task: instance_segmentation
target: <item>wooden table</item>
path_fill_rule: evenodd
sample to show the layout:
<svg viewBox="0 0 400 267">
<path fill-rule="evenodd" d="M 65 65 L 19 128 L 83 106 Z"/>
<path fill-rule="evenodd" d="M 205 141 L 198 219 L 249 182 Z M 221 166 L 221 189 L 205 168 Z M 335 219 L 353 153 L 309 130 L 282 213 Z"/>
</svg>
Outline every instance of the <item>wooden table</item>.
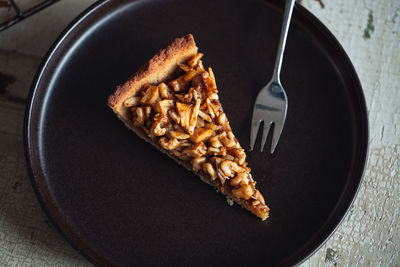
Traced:
<svg viewBox="0 0 400 267">
<path fill-rule="evenodd" d="M 377 1 L 371 0 L 322 0 L 324 7 L 316 0 L 302 0 L 301 3 L 319 18 L 333 33 L 345 48 L 355 66 L 363 86 L 368 106 L 370 125 L 370 143 L 369 158 L 363 183 L 353 206 L 345 219 L 327 243 L 305 262 L 302 266 L 400 266 L 400 94 L 400 0 Z M 35 197 L 27 176 L 23 154 L 22 139 L 22 125 L 27 94 L 34 74 L 44 54 L 54 39 L 71 20 L 94 1 L 90 0 L 70 0 L 60 2 L 33 17 L 28 19 L 14 27 L 0 33 L 0 266 L 86 266 L 91 264 L 67 244 L 48 222 Z"/>
</svg>

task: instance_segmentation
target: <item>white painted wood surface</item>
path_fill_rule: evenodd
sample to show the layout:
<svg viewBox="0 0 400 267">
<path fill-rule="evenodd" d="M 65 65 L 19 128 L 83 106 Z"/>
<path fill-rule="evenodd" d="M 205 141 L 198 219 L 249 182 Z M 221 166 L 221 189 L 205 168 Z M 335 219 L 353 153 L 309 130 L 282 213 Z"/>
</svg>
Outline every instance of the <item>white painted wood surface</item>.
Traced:
<svg viewBox="0 0 400 267">
<path fill-rule="evenodd" d="M 400 109 L 400 0 L 377 1 L 373 0 L 323 0 L 324 8 L 314 0 L 304 0 L 300 2 L 319 18 L 333 33 L 344 47 L 353 62 L 362 83 L 368 106 L 370 125 L 370 145 L 369 158 L 363 184 L 349 214 L 326 244 L 319 249 L 314 255 L 304 262 L 302 266 L 400 266 Z M 22 147 L 22 127 L 24 103 L 31 81 L 41 59 L 52 42 L 62 29 L 82 10 L 91 4 L 93 0 L 70 0 L 60 2 L 39 14 L 0 34 L 0 70 L 1 80 L 0 89 L 3 93 L 0 97 L 0 266 L 91 266 L 88 262 L 66 243 L 47 221 L 33 193 L 25 168 Z M 372 23 L 369 28 L 370 38 L 364 38 L 364 31 L 367 27 L 369 15 L 372 14 Z M 2 81 L 9 81 L 8 86 Z"/>
</svg>

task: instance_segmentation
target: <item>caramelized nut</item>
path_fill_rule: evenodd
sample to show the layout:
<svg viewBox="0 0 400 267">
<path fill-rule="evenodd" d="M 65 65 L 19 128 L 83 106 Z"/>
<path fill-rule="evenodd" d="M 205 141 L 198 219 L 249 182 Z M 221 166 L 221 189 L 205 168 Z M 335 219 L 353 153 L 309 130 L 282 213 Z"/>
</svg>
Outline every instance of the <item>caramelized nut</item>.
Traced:
<svg viewBox="0 0 400 267">
<path fill-rule="evenodd" d="M 263 197 L 259 191 L 260 190 L 255 190 L 255 192 L 253 196 L 253 198 L 258 200 L 263 204 L 265 205 L 265 201 Z"/>
<path fill-rule="evenodd" d="M 226 137 L 226 132 L 222 132 L 215 136 L 215 137 L 219 138 L 220 141 L 222 139 L 220 138 Z"/>
<path fill-rule="evenodd" d="M 214 147 L 209 147 L 207 151 L 208 156 L 209 155 L 218 156 L 222 156 L 222 157 L 226 156 L 227 152 L 225 147 L 216 148 Z"/>
<path fill-rule="evenodd" d="M 201 101 L 202 97 L 200 86 L 198 86 L 193 92 L 193 96 L 196 101 L 199 99 L 200 99 Z"/>
<path fill-rule="evenodd" d="M 151 131 L 154 135 L 159 136 L 161 136 L 165 134 L 166 132 L 166 128 L 162 127 L 168 122 L 168 117 L 160 114 L 157 114 L 154 119 L 155 121 L 152 127 Z"/>
<path fill-rule="evenodd" d="M 140 101 L 140 97 L 129 97 L 131 98 L 127 98 L 124 102 L 124 106 L 128 108 L 129 107 L 137 106 L 138 105 Z"/>
<path fill-rule="evenodd" d="M 227 137 L 232 140 L 236 140 L 235 139 L 234 135 L 232 131 L 228 131 L 227 133 Z"/>
<path fill-rule="evenodd" d="M 176 94 L 176 98 L 180 100 L 182 102 L 187 104 L 191 104 L 193 101 L 193 100 L 197 101 L 195 100 L 201 99 L 201 94 L 198 89 L 198 87 L 194 88 L 195 87 L 191 87 L 188 92 L 188 93 L 183 95 L 181 94 Z"/>
<path fill-rule="evenodd" d="M 203 128 L 198 128 L 196 129 L 195 129 L 193 134 L 190 138 L 193 143 L 206 142 L 212 135 L 213 137 L 214 131 L 209 129 Z"/>
<path fill-rule="evenodd" d="M 145 118 L 146 120 L 150 118 L 151 113 L 151 109 L 152 110 L 150 106 L 146 106 L 144 112 Z"/>
<path fill-rule="evenodd" d="M 201 102 L 201 101 L 202 100 L 198 99 L 192 111 L 190 118 L 189 126 L 188 130 L 189 134 L 193 134 L 194 130 L 194 129 L 196 125 L 199 109 Z"/>
<path fill-rule="evenodd" d="M 167 115 L 168 111 L 174 106 L 174 104 L 173 100 L 167 99 L 159 101 L 158 101 L 155 107 L 155 108 L 157 112 L 162 114 L 163 115 Z"/>
<path fill-rule="evenodd" d="M 215 76 L 211 67 L 209 67 L 208 70 L 209 76 L 211 80 L 215 83 Z"/>
<path fill-rule="evenodd" d="M 180 122 L 180 118 L 176 112 L 174 111 L 170 111 L 172 110 L 168 111 L 168 113 L 172 120 L 177 124 L 181 123 Z"/>
<path fill-rule="evenodd" d="M 251 186 L 249 185 L 244 185 L 237 189 L 232 189 L 232 195 L 236 197 L 237 198 L 245 199 L 246 200 L 250 198 L 253 194 L 253 190 Z"/>
<path fill-rule="evenodd" d="M 213 136 L 215 137 L 211 137 L 209 140 L 211 146 L 215 148 L 218 148 L 222 146 L 222 144 L 219 140 L 217 136 Z"/>
<path fill-rule="evenodd" d="M 239 165 L 243 165 L 245 161 L 246 157 L 246 153 L 245 153 L 244 149 L 240 148 L 239 149 L 235 149 L 233 150 L 237 159 Z"/>
<path fill-rule="evenodd" d="M 218 124 L 222 126 L 223 124 L 224 126 L 226 121 L 226 117 L 225 113 L 221 113 L 218 117 Z"/>
<path fill-rule="evenodd" d="M 248 175 L 248 173 L 244 172 L 240 172 L 242 173 L 238 173 L 235 177 L 235 178 L 232 179 L 230 183 L 231 183 L 232 186 L 237 186 L 243 182 L 243 181 L 247 179 L 246 178 Z M 245 183 L 245 185 L 247 181 L 248 184 L 248 182 L 247 180 Z"/>
<path fill-rule="evenodd" d="M 222 171 L 223 171 L 225 175 L 229 177 L 233 177 L 235 175 L 233 174 L 241 171 L 241 169 L 237 164 L 236 162 L 229 160 L 225 160 L 221 162 L 220 167 Z"/>
<path fill-rule="evenodd" d="M 220 111 L 221 109 L 219 105 L 218 104 L 218 100 L 213 100 L 209 98 L 207 98 L 206 103 L 209 109 L 209 113 L 210 111 L 211 110 L 214 115 L 214 117 L 212 115 L 211 117 L 213 117 L 213 118 L 219 116 Z"/>
<path fill-rule="evenodd" d="M 226 136 L 222 136 L 221 139 L 222 143 L 227 147 L 230 148 L 235 146 L 236 144 L 235 140 L 230 139 Z"/>
<path fill-rule="evenodd" d="M 191 67 L 193 67 L 198 64 L 198 62 L 201 58 L 204 55 L 201 53 L 197 53 L 196 55 L 191 58 L 188 62 L 188 65 Z"/>
<path fill-rule="evenodd" d="M 186 130 L 188 130 L 190 121 L 191 109 L 192 108 L 188 105 L 183 103 L 178 102 L 177 101 L 176 106 L 180 119 L 180 123 L 182 127 Z"/>
<path fill-rule="evenodd" d="M 191 136 L 189 135 L 179 131 L 169 131 L 167 134 L 168 137 L 171 138 L 175 138 L 180 140 L 185 139 L 187 139 Z"/>
<path fill-rule="evenodd" d="M 217 93 L 214 93 L 210 95 L 209 98 L 211 100 L 215 100 L 213 99 L 217 100 L 219 99 L 219 98 Z"/>
<path fill-rule="evenodd" d="M 223 185 L 228 178 L 220 168 L 217 168 L 217 175 L 222 185 Z"/>
<path fill-rule="evenodd" d="M 217 175 L 211 163 L 204 163 L 202 166 L 204 172 L 210 175 L 211 179 L 211 180 L 215 180 L 217 177 Z"/>
<path fill-rule="evenodd" d="M 224 159 L 233 161 L 236 159 L 231 155 L 228 154 L 224 156 Z"/>
<path fill-rule="evenodd" d="M 193 70 L 188 71 L 184 76 L 184 78 L 183 78 L 185 82 L 187 82 L 193 79 L 193 78 L 197 73 L 197 71 L 192 69 Z"/>
<path fill-rule="evenodd" d="M 169 82 L 169 86 L 172 87 L 175 92 L 183 91 L 185 88 L 187 83 L 185 81 L 183 76 L 181 76 L 176 79 Z"/>
<path fill-rule="evenodd" d="M 183 139 L 185 140 L 182 140 L 181 145 L 180 143 L 179 148 L 189 147 L 192 146 L 192 142 L 191 144 L 187 139 Z"/>
<path fill-rule="evenodd" d="M 210 116 L 203 112 L 204 111 L 199 110 L 199 116 L 204 120 L 208 122 L 211 122 L 212 120 Z"/>
<path fill-rule="evenodd" d="M 204 120 L 199 117 L 197 118 L 197 122 L 195 127 L 199 128 L 203 128 L 205 125 L 205 124 Z"/>
<path fill-rule="evenodd" d="M 210 160 L 210 162 L 218 167 L 223 160 L 219 157 L 211 157 Z"/>
<path fill-rule="evenodd" d="M 134 122 L 134 126 L 141 126 L 143 125 L 145 120 L 144 111 L 142 107 L 138 107 L 136 110 L 136 117 Z"/>
<path fill-rule="evenodd" d="M 217 92 L 216 83 L 215 85 L 215 80 L 210 77 L 210 74 L 205 71 L 201 74 L 201 78 L 205 87 L 207 91 L 208 96 L 209 95 L 214 93 Z"/>
<path fill-rule="evenodd" d="M 205 70 L 201 60 L 199 60 L 195 66 L 196 70 L 200 71 L 204 71 Z"/>
<path fill-rule="evenodd" d="M 182 153 L 191 157 L 194 158 L 200 157 L 206 154 L 207 148 L 203 142 L 199 142 L 201 143 L 194 144 L 194 145 L 183 150 Z"/>
<path fill-rule="evenodd" d="M 159 92 L 162 98 L 166 99 L 170 99 L 173 98 L 173 94 L 170 91 L 169 87 L 164 83 L 160 83 L 158 86 Z"/>
<path fill-rule="evenodd" d="M 159 91 L 158 87 L 154 86 L 150 85 L 144 95 L 140 101 L 141 104 L 145 104 L 150 105 L 154 104 L 159 98 Z"/>
<path fill-rule="evenodd" d="M 208 149 L 207 153 L 211 155 L 217 155 L 222 151 L 218 148 L 212 147 L 208 147 Z"/>
<path fill-rule="evenodd" d="M 220 129 L 220 127 L 212 123 L 206 123 L 205 126 L 205 128 L 207 128 L 211 130 L 216 131 Z"/>
<path fill-rule="evenodd" d="M 197 157 L 199 158 L 194 158 L 191 162 L 193 170 L 197 172 L 198 171 L 201 169 L 201 164 L 205 162 L 206 160 L 206 158 L 204 157 Z"/>
<path fill-rule="evenodd" d="M 207 98 L 206 101 L 206 103 L 209 115 L 212 117 L 210 118 L 214 118 L 216 116 L 213 110 L 211 102 L 209 98 Z"/>
<path fill-rule="evenodd" d="M 161 147 L 167 150 L 172 150 L 178 147 L 179 145 L 179 141 L 177 139 L 173 139 L 167 140 L 169 139 L 165 137 L 161 137 L 159 140 L 159 145 L 160 143 Z"/>
<path fill-rule="evenodd" d="M 175 92 L 177 92 L 181 90 L 180 85 L 178 81 L 174 80 L 175 81 L 172 81 L 169 83 L 171 87 L 172 87 Z"/>
</svg>

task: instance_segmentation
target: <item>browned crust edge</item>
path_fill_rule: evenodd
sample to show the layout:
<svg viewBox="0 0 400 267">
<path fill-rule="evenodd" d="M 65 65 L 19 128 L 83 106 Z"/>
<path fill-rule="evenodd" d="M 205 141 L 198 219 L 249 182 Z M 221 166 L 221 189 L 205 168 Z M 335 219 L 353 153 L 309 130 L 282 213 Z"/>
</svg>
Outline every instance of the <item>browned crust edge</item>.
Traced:
<svg viewBox="0 0 400 267">
<path fill-rule="evenodd" d="M 176 39 L 169 44 L 166 48 L 161 50 L 145 64 L 132 76 L 126 82 L 121 85 L 118 85 L 112 95 L 109 96 L 108 101 L 108 106 L 112 108 L 114 112 L 120 115 L 123 119 L 127 119 L 125 110 L 123 103 L 126 98 L 134 95 L 146 84 L 157 84 L 166 79 L 175 71 L 178 63 L 185 61 L 197 53 L 197 48 L 192 34 L 187 35 Z"/>
<path fill-rule="evenodd" d="M 200 177 L 202 181 L 214 187 L 215 189 L 220 190 L 218 187 L 210 182 L 208 177 L 206 177 L 200 173 L 194 172 L 189 162 L 184 162 L 179 160 L 171 153 L 161 147 L 158 143 L 154 143 L 140 128 L 130 125 L 128 116 L 126 114 L 126 110 L 123 105 L 125 99 L 136 94 L 145 84 L 158 84 L 168 78 L 177 68 L 178 63 L 184 62 L 196 54 L 198 49 L 197 48 L 192 34 L 176 39 L 167 46 L 167 48 L 161 50 L 154 56 L 123 84 L 117 86 L 114 92 L 108 97 L 108 105 L 124 123 L 126 127 L 136 133 L 141 138 L 167 155 L 179 164 L 183 166 L 188 170 L 194 173 Z M 222 194 L 231 198 L 238 204 L 247 210 L 252 211 L 250 206 L 246 202 L 237 199 L 227 192 L 221 192 Z M 267 210 L 266 217 L 260 218 L 264 220 L 269 217 L 269 210 Z"/>
</svg>

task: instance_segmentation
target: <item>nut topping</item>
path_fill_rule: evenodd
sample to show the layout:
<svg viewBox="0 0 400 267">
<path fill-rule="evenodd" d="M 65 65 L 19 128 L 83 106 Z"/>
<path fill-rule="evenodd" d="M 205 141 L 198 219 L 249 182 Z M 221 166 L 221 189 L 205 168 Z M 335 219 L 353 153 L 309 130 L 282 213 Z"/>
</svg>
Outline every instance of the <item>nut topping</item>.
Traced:
<svg viewBox="0 0 400 267">
<path fill-rule="evenodd" d="M 178 147 L 179 143 L 180 142 L 176 139 L 172 139 L 168 140 L 168 138 L 164 137 L 163 137 L 159 139 L 159 143 L 161 146 L 162 147 L 167 150 L 172 150 Z"/>
<path fill-rule="evenodd" d="M 150 105 L 155 103 L 159 98 L 159 91 L 158 87 L 154 86 L 149 86 L 146 92 L 140 101 L 141 104 L 146 104 Z"/>
<path fill-rule="evenodd" d="M 220 129 L 221 128 L 213 123 L 206 123 L 205 125 L 205 129 L 206 128 L 216 131 Z"/>
<path fill-rule="evenodd" d="M 203 120 L 208 122 L 212 122 L 212 120 L 210 116 L 203 112 L 204 111 L 199 110 L 199 115 Z"/>
<path fill-rule="evenodd" d="M 202 53 L 197 53 L 199 54 L 196 54 L 193 58 L 188 61 L 188 65 L 191 67 L 193 67 L 198 64 L 199 60 L 201 59 L 203 55 Z"/>
<path fill-rule="evenodd" d="M 201 101 L 199 98 L 196 102 L 195 106 L 192 111 L 190 118 L 189 124 L 189 128 L 188 130 L 189 134 L 193 134 L 195 126 L 196 126 L 197 119 L 199 111 L 200 103 L 201 105 Z"/>
<path fill-rule="evenodd" d="M 248 175 L 246 172 L 240 172 L 242 173 L 238 173 L 231 181 L 231 185 L 233 186 L 237 186 L 241 184 L 243 181 L 246 185 L 247 184 L 247 180 L 246 179 Z"/>
<path fill-rule="evenodd" d="M 237 189 L 232 189 L 232 193 L 236 198 L 248 200 L 253 194 L 254 191 L 250 185 L 245 185 Z"/>
<path fill-rule="evenodd" d="M 208 178 L 210 183 L 217 186 L 221 191 L 244 201 L 255 210 L 266 212 L 268 208 L 260 192 L 254 188 L 255 183 L 251 177 L 246 161 L 246 154 L 231 130 L 226 116 L 218 99 L 214 73 L 210 67 L 206 72 L 201 61 L 202 54 L 197 54 L 186 62 L 179 65 L 181 75 L 172 80 L 155 85 L 145 85 L 141 91 L 125 100 L 123 104 L 131 114 L 133 125 L 142 129 L 152 140 L 157 141 L 162 148 L 169 151 L 171 155 L 191 164 L 193 170 Z"/>
<path fill-rule="evenodd" d="M 167 134 L 167 136 L 170 138 L 183 139 L 187 139 L 191 136 L 189 135 L 179 131 L 169 131 Z"/>
<path fill-rule="evenodd" d="M 170 86 L 172 87 L 175 92 L 179 92 L 184 90 L 186 86 L 187 82 L 184 80 L 184 76 L 181 76 L 176 79 L 170 82 L 169 85 Z"/>
<path fill-rule="evenodd" d="M 229 160 L 224 160 L 220 165 L 221 170 L 223 171 L 226 176 L 231 177 L 236 173 L 240 171 L 241 169 L 237 164 L 236 162 Z"/>
<path fill-rule="evenodd" d="M 180 123 L 182 127 L 186 130 L 188 130 L 190 121 L 191 109 L 190 105 L 189 105 L 182 103 L 178 102 L 177 101 L 176 106 L 180 119 Z"/>
<path fill-rule="evenodd" d="M 151 132 L 157 136 L 160 136 L 165 135 L 167 129 L 162 127 L 168 122 L 168 117 L 164 115 L 158 114 L 154 117 L 155 121 L 152 127 Z"/>
<path fill-rule="evenodd" d="M 173 98 L 173 94 L 172 94 L 170 89 L 169 88 L 165 83 L 162 83 L 158 85 L 159 92 L 161 97 L 164 99 L 171 99 Z"/>
<path fill-rule="evenodd" d="M 214 131 L 209 129 L 203 128 L 198 128 L 196 129 L 195 129 L 193 134 L 191 135 L 190 139 L 193 143 L 197 143 L 207 141 L 212 135 L 213 137 Z"/>
<path fill-rule="evenodd" d="M 136 117 L 134 121 L 134 125 L 136 126 L 140 126 L 144 124 L 145 117 L 143 107 L 137 107 L 135 113 L 136 113 Z"/>
<path fill-rule="evenodd" d="M 219 148 L 223 146 L 221 142 L 220 141 L 217 136 L 213 136 L 215 137 L 211 137 L 209 140 L 211 146 L 215 148 Z"/>
<path fill-rule="evenodd" d="M 217 175 L 212 165 L 212 164 L 207 162 L 202 165 L 203 171 L 210 175 L 210 177 L 213 181 L 214 180 L 217 178 Z"/>
<path fill-rule="evenodd" d="M 124 106 L 128 108 L 130 107 L 137 106 L 140 102 L 140 97 L 129 97 L 131 98 L 127 98 L 124 102 Z"/>
<path fill-rule="evenodd" d="M 201 168 L 201 164 L 204 163 L 205 163 L 206 159 L 205 157 L 197 157 L 199 158 L 194 158 L 191 162 L 192 166 L 194 171 L 199 171 Z"/>
<path fill-rule="evenodd" d="M 218 124 L 221 125 L 225 125 L 226 120 L 226 116 L 225 113 L 221 113 L 218 118 Z"/>
<path fill-rule="evenodd" d="M 170 108 L 174 107 L 174 103 L 173 100 L 167 99 L 164 100 L 158 101 L 155 108 L 157 112 L 162 114 L 163 115 L 167 115 Z"/>
<path fill-rule="evenodd" d="M 174 111 L 171 111 L 171 109 L 168 113 L 171 118 L 176 124 L 177 125 L 179 125 L 180 121 L 180 118 L 178 114 Z"/>
<path fill-rule="evenodd" d="M 207 150 L 207 148 L 203 142 L 202 142 L 195 144 L 190 147 L 186 148 L 181 152 L 193 158 L 201 157 L 202 156 L 206 154 Z"/>
</svg>

